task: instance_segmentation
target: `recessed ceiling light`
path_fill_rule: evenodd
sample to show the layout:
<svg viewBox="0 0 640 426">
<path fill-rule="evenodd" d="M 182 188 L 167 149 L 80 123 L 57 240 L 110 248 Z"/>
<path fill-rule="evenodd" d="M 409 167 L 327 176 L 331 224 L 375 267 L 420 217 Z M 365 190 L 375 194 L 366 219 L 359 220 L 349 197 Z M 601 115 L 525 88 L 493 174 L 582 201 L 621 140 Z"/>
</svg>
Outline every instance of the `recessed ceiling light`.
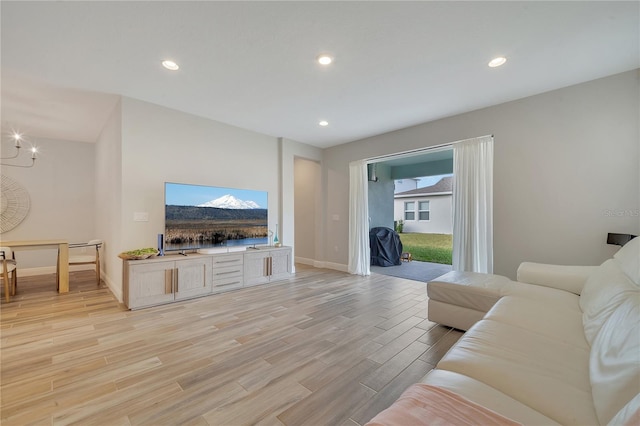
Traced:
<svg viewBox="0 0 640 426">
<path fill-rule="evenodd" d="M 506 58 L 504 57 L 497 57 L 493 59 L 488 63 L 488 66 L 494 68 L 494 67 L 498 67 L 502 65 L 506 62 Z"/>
<path fill-rule="evenodd" d="M 323 120 L 318 123 L 319 125 L 324 127 L 329 125 L 328 121 L 324 120 Z"/>
<path fill-rule="evenodd" d="M 319 63 L 322 65 L 328 65 L 332 63 L 334 58 L 327 54 L 322 54 L 317 57 L 318 64 Z"/>
<path fill-rule="evenodd" d="M 175 71 L 179 69 L 179 65 L 175 62 L 171 60 L 165 60 L 163 61 L 162 62 L 162 66 L 169 70 Z"/>
</svg>

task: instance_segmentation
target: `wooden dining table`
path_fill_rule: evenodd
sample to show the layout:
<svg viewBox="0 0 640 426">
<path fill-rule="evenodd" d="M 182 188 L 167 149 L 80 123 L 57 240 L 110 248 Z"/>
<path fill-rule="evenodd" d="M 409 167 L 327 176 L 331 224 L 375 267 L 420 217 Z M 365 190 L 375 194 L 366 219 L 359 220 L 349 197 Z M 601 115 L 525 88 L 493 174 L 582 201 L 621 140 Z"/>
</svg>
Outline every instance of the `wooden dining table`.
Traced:
<svg viewBox="0 0 640 426">
<path fill-rule="evenodd" d="M 58 273 L 57 277 L 58 281 L 58 289 L 59 293 L 67 293 L 69 290 L 69 246 L 68 241 L 60 239 L 55 239 L 51 240 L 45 240 L 1 241 L 0 245 L 10 247 L 15 251 L 22 249 L 37 249 L 58 248 L 57 263 L 57 267 Z"/>
</svg>

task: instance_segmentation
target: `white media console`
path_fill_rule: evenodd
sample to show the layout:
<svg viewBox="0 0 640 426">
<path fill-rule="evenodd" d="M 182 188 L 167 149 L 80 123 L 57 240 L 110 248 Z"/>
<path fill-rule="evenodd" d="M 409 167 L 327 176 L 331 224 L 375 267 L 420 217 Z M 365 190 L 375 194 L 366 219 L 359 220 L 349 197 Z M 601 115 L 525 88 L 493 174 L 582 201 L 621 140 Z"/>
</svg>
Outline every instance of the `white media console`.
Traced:
<svg viewBox="0 0 640 426">
<path fill-rule="evenodd" d="M 218 248 L 185 255 L 173 254 L 141 260 L 125 260 L 123 267 L 123 285 L 124 301 L 129 310 L 170 303 L 181 300 L 213 294 L 239 288 L 263 284 L 288 278 L 291 274 L 292 256 L 291 247 L 260 246 L 255 248 L 248 248 L 244 251 L 233 251 L 234 249 Z"/>
</svg>

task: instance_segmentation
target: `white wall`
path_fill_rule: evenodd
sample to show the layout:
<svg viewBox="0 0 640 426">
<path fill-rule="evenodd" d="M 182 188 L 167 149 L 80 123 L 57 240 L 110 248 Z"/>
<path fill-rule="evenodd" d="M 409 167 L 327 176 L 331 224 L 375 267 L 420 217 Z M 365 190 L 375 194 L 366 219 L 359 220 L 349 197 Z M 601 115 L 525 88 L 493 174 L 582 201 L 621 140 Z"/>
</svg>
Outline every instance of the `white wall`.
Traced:
<svg viewBox="0 0 640 426">
<path fill-rule="evenodd" d="M 324 161 L 328 182 L 327 215 L 337 214 L 340 219 L 327 226 L 325 254 L 328 262 L 346 266 L 348 239 L 348 165 L 351 161 L 447 143 L 488 134 L 494 134 L 494 272 L 514 278 L 518 264 L 524 260 L 576 264 L 598 264 L 612 255 L 616 248 L 605 244 L 607 232 L 640 233 L 640 222 L 637 215 L 640 207 L 639 144 L 639 73 L 636 70 L 507 103 L 330 148 L 324 152 Z"/>
<path fill-rule="evenodd" d="M 102 278 L 119 300 L 122 300 L 122 288 L 121 284 L 122 270 L 122 261 L 116 256 L 121 252 L 122 242 L 121 228 L 122 224 L 121 202 L 122 192 L 122 108 L 120 99 L 105 124 L 95 145 L 95 207 L 96 237 L 104 240 L 101 260 Z"/>
<path fill-rule="evenodd" d="M 277 138 L 264 135 L 130 98 L 122 98 L 122 109 L 121 147 L 122 153 L 122 183 L 120 241 L 115 253 L 142 247 L 157 247 L 157 234 L 164 232 L 164 185 L 166 181 L 269 191 L 269 229 L 274 230 L 279 216 L 279 151 Z M 148 213 L 148 222 L 137 222 L 133 220 L 135 212 Z M 122 285 L 122 276 L 109 277 L 121 291 Z"/>
<path fill-rule="evenodd" d="M 452 195 L 434 195 L 432 196 L 395 198 L 394 203 L 394 216 L 395 220 L 403 220 L 403 232 L 410 233 L 425 233 L 452 234 L 453 227 L 452 220 Z M 429 201 L 430 207 L 429 221 L 419 219 L 418 201 Z M 404 203 L 414 201 L 415 220 L 411 221 L 404 219 Z"/>
<path fill-rule="evenodd" d="M 80 242 L 95 238 L 94 205 L 94 144 L 89 143 L 33 138 L 28 138 L 38 147 L 39 155 L 33 168 L 22 168 L 2 166 L 1 172 L 23 186 L 30 195 L 30 210 L 26 218 L 15 229 L 1 234 L 1 240 L 65 239 L 71 242 Z M 57 250 L 52 249 L 44 250 L 21 250 L 15 254 L 20 266 L 20 275 L 28 275 L 55 272 Z M 9 144 L 2 144 L 3 156 L 8 156 L 14 153 Z M 30 164 L 30 154 L 24 151 L 20 156 L 20 163 Z"/>
</svg>

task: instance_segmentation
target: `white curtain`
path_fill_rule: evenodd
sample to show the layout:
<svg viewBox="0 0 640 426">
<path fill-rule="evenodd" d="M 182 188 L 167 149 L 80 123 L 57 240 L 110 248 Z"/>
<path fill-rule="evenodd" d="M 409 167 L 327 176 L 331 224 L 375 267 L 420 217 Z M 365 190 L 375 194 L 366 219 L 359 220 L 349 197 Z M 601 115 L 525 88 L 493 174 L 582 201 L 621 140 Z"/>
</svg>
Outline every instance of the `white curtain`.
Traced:
<svg viewBox="0 0 640 426">
<path fill-rule="evenodd" d="M 456 142 L 453 146 L 454 152 L 454 163 L 453 208 L 454 215 L 453 226 L 453 270 L 489 273 L 493 273 L 493 136 L 488 136 Z"/>
<path fill-rule="evenodd" d="M 348 272 L 352 274 L 365 275 L 370 275 L 370 252 L 369 239 L 368 206 L 368 182 L 367 165 L 366 161 L 357 161 L 350 163 L 349 224 L 349 249 Z"/>
</svg>

